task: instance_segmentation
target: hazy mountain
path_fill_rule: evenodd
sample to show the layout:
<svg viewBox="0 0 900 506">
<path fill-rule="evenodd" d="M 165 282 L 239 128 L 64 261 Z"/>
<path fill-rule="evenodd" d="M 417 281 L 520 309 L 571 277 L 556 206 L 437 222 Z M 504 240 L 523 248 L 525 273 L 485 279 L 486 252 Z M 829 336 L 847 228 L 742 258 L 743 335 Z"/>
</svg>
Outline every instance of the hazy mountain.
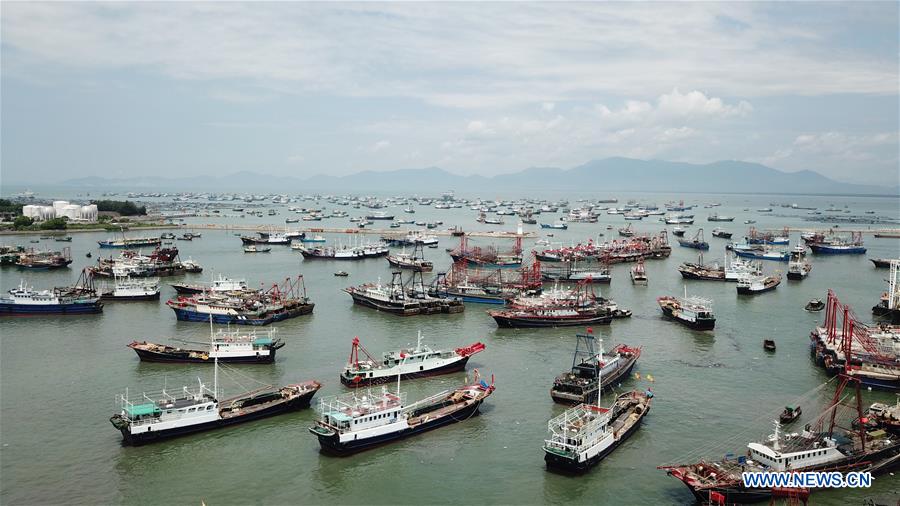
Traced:
<svg viewBox="0 0 900 506">
<path fill-rule="evenodd" d="M 64 181 L 61 185 L 88 188 L 128 188 L 134 190 L 177 190 L 306 192 L 315 191 L 340 192 L 392 191 L 396 193 L 456 191 L 470 193 L 504 190 L 589 190 L 607 194 L 618 191 L 696 192 L 711 193 L 792 193 L 898 195 L 899 188 L 841 183 L 813 171 L 785 172 L 759 164 L 737 161 L 721 161 L 704 164 L 622 158 L 608 158 L 588 162 L 570 169 L 543 167 L 528 168 L 518 172 L 488 177 L 478 175 L 468 176 L 457 175 L 436 167 L 377 172 L 366 171 L 344 176 L 317 175 L 308 178 L 271 176 L 246 171 L 214 177 L 200 176 L 181 178 L 164 178 L 144 177 L 112 179 L 89 177 Z"/>
</svg>

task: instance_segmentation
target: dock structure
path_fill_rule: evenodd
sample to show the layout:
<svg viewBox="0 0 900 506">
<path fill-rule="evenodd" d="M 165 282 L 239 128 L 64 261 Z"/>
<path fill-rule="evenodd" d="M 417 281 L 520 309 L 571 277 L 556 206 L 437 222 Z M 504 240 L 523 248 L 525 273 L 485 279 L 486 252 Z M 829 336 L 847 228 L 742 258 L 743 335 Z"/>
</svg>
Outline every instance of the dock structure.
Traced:
<svg viewBox="0 0 900 506">
<path fill-rule="evenodd" d="M 388 237 L 403 237 L 411 230 L 420 230 L 425 233 L 437 236 L 450 236 L 459 235 L 459 231 L 449 230 L 427 229 L 413 229 L 340 227 L 301 227 L 297 228 L 287 227 L 290 231 L 295 232 L 330 234 L 336 233 L 343 234 L 357 234 L 376 235 Z M 261 232 L 280 231 L 286 228 L 284 224 L 272 225 L 194 224 L 184 224 L 182 228 L 234 231 Z M 536 232 L 478 231 L 468 231 L 463 234 L 469 237 L 481 237 L 501 239 L 532 238 L 538 237 Z"/>
</svg>

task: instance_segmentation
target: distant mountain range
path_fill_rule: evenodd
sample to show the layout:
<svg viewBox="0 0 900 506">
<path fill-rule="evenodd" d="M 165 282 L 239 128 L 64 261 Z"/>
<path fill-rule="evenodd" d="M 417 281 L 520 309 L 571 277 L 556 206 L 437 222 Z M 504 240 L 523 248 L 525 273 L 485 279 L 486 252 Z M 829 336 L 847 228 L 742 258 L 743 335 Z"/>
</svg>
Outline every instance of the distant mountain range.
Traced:
<svg viewBox="0 0 900 506">
<path fill-rule="evenodd" d="M 489 177 L 457 175 L 435 167 L 386 171 L 365 171 L 345 176 L 316 175 L 308 178 L 273 176 L 244 171 L 222 176 L 199 176 L 180 178 L 141 177 L 116 179 L 90 177 L 66 180 L 58 185 L 69 187 L 103 189 L 129 189 L 135 191 L 177 191 L 181 190 L 295 192 L 379 192 L 389 191 L 397 193 L 422 192 L 436 193 L 448 190 L 468 193 L 515 190 L 573 190 L 599 192 L 607 195 L 619 191 L 727 193 L 857 194 L 864 195 L 898 195 L 900 188 L 842 183 L 812 171 L 785 172 L 759 164 L 736 161 L 721 161 L 704 164 L 622 158 L 608 158 L 592 161 L 570 169 L 552 168 L 530 168 L 517 172 Z"/>
</svg>

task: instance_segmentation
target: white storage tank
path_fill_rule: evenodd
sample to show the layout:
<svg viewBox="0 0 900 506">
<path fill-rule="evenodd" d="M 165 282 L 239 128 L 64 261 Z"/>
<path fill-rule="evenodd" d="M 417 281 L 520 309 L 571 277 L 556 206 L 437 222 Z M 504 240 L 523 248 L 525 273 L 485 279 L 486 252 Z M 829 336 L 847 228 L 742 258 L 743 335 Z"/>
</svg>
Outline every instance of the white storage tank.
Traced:
<svg viewBox="0 0 900 506">
<path fill-rule="evenodd" d="M 57 217 L 66 217 L 72 220 L 78 219 L 80 215 L 81 206 L 77 205 L 70 204 L 63 206 L 62 210 L 57 210 Z"/>
<path fill-rule="evenodd" d="M 46 206 L 40 206 L 38 213 L 38 221 L 44 221 L 56 218 L 57 214 L 54 207 Z"/>
<path fill-rule="evenodd" d="M 80 212 L 79 219 L 90 222 L 96 222 L 98 218 L 98 209 L 95 204 L 91 204 L 80 207 Z"/>
<path fill-rule="evenodd" d="M 59 200 L 60 201 L 55 201 L 51 204 L 56 214 L 57 215 L 61 215 L 64 208 L 69 205 L 69 201 L 65 201 Z"/>
<path fill-rule="evenodd" d="M 39 212 L 38 209 L 41 206 L 30 205 L 26 205 L 22 207 L 23 216 L 28 217 L 33 219 Z"/>
</svg>

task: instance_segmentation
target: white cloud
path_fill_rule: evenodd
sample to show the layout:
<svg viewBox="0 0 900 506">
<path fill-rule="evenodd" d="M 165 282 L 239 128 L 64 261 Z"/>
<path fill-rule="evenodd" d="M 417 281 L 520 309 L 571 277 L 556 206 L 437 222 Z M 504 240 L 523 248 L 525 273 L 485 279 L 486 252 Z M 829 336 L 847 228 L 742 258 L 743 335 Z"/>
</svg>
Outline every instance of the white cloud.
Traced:
<svg viewBox="0 0 900 506">
<path fill-rule="evenodd" d="M 676 88 L 670 93 L 658 97 L 657 111 L 663 115 L 681 117 L 697 117 L 701 116 L 716 117 L 745 116 L 751 112 L 753 108 L 748 102 L 742 100 L 736 105 L 727 105 L 720 98 L 710 97 L 699 91 L 693 91 L 683 94 Z"/>
<path fill-rule="evenodd" d="M 377 152 L 385 150 L 391 146 L 390 141 L 386 140 L 381 140 L 374 143 L 371 147 L 371 152 Z"/>
<path fill-rule="evenodd" d="M 772 16 L 766 3 L 618 4 L 614 3 L 466 4 L 342 3 L 10 3 L 4 4 L 2 21 L 3 45 L 16 51 L 4 55 L 4 70 L 21 76 L 36 75 L 49 68 L 135 70 L 187 81 L 236 81 L 263 89 L 265 93 L 298 94 L 326 93 L 344 97 L 407 97 L 443 107 L 498 108 L 540 103 L 549 112 L 562 100 L 589 101 L 598 94 L 622 96 L 654 96 L 678 86 L 726 96 L 861 94 L 897 94 L 897 43 L 876 53 L 845 44 L 847 16 L 866 17 L 843 5 L 797 4 L 785 16 Z M 661 108 L 706 113 L 717 110 L 720 105 L 694 93 L 671 95 Z M 869 9 L 868 24 L 896 16 L 896 6 Z M 747 107 L 739 103 L 723 113 L 742 115 Z M 805 19 L 804 29 L 797 28 L 797 19 Z"/>
<path fill-rule="evenodd" d="M 543 111 L 548 112 L 552 112 L 555 108 L 556 104 L 553 102 L 543 102 L 542 107 Z"/>
</svg>

